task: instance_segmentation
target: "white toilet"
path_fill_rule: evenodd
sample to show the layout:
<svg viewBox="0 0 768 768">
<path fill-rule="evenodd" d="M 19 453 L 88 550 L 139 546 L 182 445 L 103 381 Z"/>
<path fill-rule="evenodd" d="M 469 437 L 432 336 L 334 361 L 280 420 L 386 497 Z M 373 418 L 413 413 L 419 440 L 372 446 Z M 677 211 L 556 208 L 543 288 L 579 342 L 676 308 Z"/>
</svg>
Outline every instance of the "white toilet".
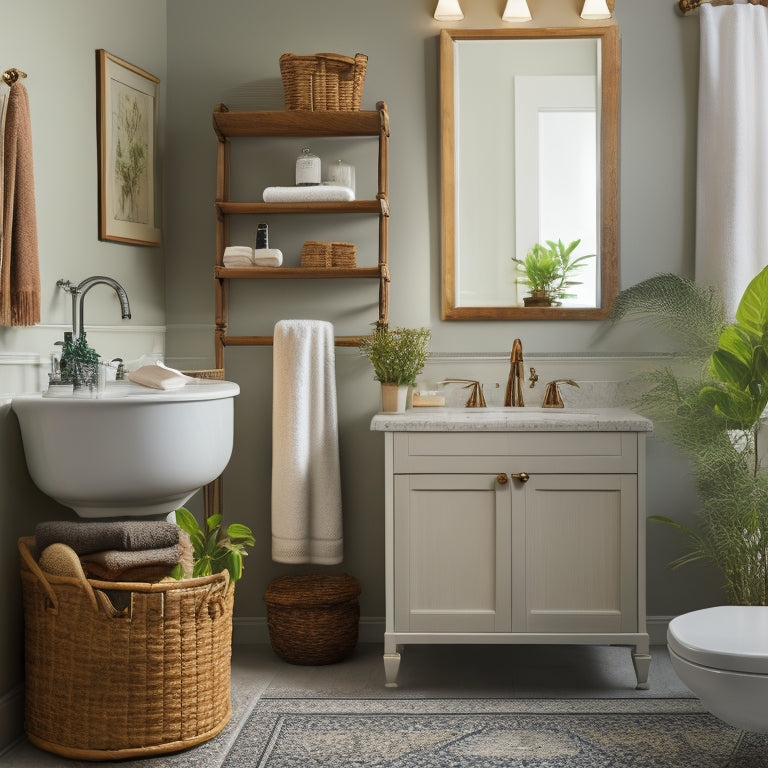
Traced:
<svg viewBox="0 0 768 768">
<path fill-rule="evenodd" d="M 713 714 L 733 726 L 753 732 L 768 733 L 768 606 L 719 606 L 693 612 L 676 617 L 669 624 L 667 638 L 671 662 L 680 679 L 701 701 L 703 706 Z"/>
</svg>

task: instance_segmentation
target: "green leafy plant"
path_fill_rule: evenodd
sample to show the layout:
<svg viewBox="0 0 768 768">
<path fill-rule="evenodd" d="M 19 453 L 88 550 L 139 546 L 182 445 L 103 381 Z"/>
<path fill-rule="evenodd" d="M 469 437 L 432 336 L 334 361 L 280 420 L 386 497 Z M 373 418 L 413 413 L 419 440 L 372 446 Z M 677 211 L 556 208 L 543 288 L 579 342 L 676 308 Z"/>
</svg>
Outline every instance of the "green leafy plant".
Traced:
<svg viewBox="0 0 768 768">
<path fill-rule="evenodd" d="M 85 332 L 83 332 L 73 341 L 70 333 L 66 334 L 62 350 L 60 366 L 61 368 L 62 382 L 69 384 L 77 377 L 82 382 L 86 384 L 95 382 L 98 371 L 99 354 L 88 345 Z"/>
<path fill-rule="evenodd" d="M 728 323 L 722 301 L 714 292 L 673 274 L 658 275 L 618 294 L 610 316 L 615 321 L 633 315 L 643 318 L 685 344 L 688 375 L 677 374 L 669 366 L 645 376 L 648 387 L 637 404 L 638 410 L 654 420 L 656 430 L 689 457 L 699 499 L 696 529 L 663 516 L 650 517 L 678 528 L 687 538 L 690 550 L 672 564 L 678 566 L 698 560 L 710 560 L 722 574 L 727 600 L 733 604 L 760 605 L 768 604 L 768 472 L 759 462 L 758 439 L 762 416 L 768 402 L 768 267 L 751 280 L 740 301 L 734 321 Z"/>
<path fill-rule="evenodd" d="M 556 242 L 547 239 L 546 245 L 537 242 L 527 253 L 525 259 L 512 258 L 518 272 L 522 273 L 518 281 L 528 286 L 531 291 L 544 291 L 555 306 L 561 305 L 564 299 L 575 298 L 575 294 L 569 293 L 568 288 L 581 283 L 570 279 L 575 272 L 583 268 L 587 259 L 593 258 L 595 254 L 590 254 L 574 257 L 574 252 L 582 240 L 577 239 L 565 246 L 561 239 Z"/>
<path fill-rule="evenodd" d="M 371 360 L 377 381 L 402 385 L 415 385 L 416 379 L 423 369 L 428 353 L 428 345 L 431 338 L 431 331 L 427 328 L 398 328 L 390 329 L 387 325 L 377 324 L 375 330 L 361 340 L 359 347 L 361 354 Z"/>
<path fill-rule="evenodd" d="M 190 511 L 185 508 L 179 508 L 175 513 L 177 525 L 189 534 L 193 548 L 193 577 L 204 576 L 228 570 L 232 581 L 241 579 L 244 568 L 243 560 L 247 555 L 246 547 L 255 545 L 255 540 L 250 528 L 242 524 L 232 523 L 226 529 L 222 528 L 222 515 L 216 514 L 209 517 L 202 528 Z M 181 569 L 179 565 L 173 574 L 177 578 L 181 578 Z"/>
</svg>

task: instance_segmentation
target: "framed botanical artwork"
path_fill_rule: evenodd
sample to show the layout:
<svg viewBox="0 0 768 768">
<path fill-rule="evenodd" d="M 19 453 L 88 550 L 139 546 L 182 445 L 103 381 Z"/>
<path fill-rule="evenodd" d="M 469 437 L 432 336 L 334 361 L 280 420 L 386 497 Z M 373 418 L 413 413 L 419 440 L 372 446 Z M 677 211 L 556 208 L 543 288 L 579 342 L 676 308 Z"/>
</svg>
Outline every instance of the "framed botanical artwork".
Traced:
<svg viewBox="0 0 768 768">
<path fill-rule="evenodd" d="M 157 130 L 160 80 L 145 71 L 99 48 L 97 52 L 99 195 L 99 239 L 145 245 L 160 245 L 161 231 L 158 225 L 159 221 L 156 165 L 157 159 Z"/>
</svg>

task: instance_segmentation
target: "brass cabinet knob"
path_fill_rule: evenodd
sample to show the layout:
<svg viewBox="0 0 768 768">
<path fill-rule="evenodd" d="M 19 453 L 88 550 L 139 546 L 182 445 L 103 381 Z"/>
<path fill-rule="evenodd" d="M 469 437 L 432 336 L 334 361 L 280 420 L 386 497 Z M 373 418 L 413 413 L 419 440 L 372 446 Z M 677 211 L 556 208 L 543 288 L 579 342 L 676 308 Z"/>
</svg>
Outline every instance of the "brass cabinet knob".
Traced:
<svg viewBox="0 0 768 768">
<path fill-rule="evenodd" d="M 506 474 L 507 473 L 499 473 L 496 479 L 499 484 L 502 485 L 506 484 L 508 482 L 508 478 Z"/>
<path fill-rule="evenodd" d="M 529 474 L 525 472 L 518 473 L 511 473 L 510 476 L 511 477 L 518 480 L 523 483 L 527 483 L 530 478 Z"/>
</svg>

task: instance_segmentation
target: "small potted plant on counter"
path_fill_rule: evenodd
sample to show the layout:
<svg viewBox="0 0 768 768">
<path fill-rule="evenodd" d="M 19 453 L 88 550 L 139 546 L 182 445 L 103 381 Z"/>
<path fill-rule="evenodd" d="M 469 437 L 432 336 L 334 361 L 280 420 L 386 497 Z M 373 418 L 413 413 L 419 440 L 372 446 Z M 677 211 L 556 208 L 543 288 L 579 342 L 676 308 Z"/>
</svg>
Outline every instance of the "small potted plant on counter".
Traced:
<svg viewBox="0 0 768 768">
<path fill-rule="evenodd" d="M 571 278 L 576 271 L 584 267 L 586 259 L 593 258 L 594 254 L 574 256 L 574 252 L 582 240 L 577 239 L 565 246 L 561 239 L 556 242 L 547 239 L 546 244 L 536 243 L 526 255 L 525 259 L 512 258 L 518 271 L 523 274 L 517 280 L 529 287 L 531 295 L 524 297 L 524 306 L 561 306 L 564 299 L 575 298 L 575 295 L 568 292 L 569 287 L 581 284 Z"/>
<path fill-rule="evenodd" d="M 427 328 L 397 328 L 391 329 L 385 324 L 377 324 L 375 330 L 361 340 L 359 349 L 362 355 L 368 358 L 373 366 L 376 379 L 381 382 L 382 396 L 382 411 L 393 412 L 401 412 L 405 410 L 408 388 L 415 385 L 416 379 L 423 369 L 427 357 L 431 331 Z"/>
</svg>

